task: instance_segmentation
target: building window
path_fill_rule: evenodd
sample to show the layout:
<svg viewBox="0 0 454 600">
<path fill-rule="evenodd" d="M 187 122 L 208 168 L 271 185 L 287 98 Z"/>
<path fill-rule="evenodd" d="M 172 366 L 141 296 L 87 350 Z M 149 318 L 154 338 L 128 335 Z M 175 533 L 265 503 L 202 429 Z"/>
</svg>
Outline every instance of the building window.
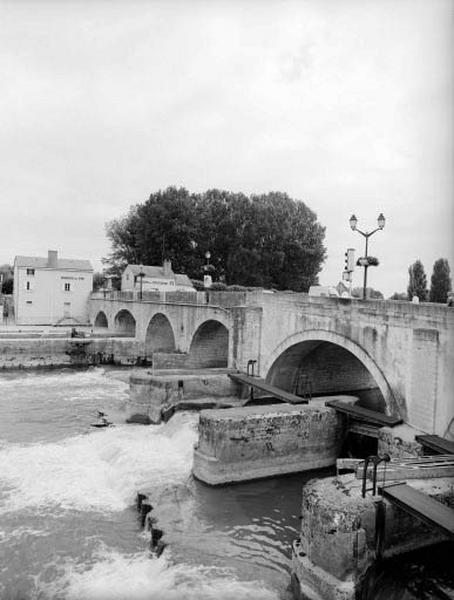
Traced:
<svg viewBox="0 0 454 600">
<path fill-rule="evenodd" d="M 32 303 L 32 301 L 26 301 L 26 304 L 31 305 Z"/>
<path fill-rule="evenodd" d="M 25 288 L 27 291 L 31 291 L 32 289 L 32 282 L 28 281 L 26 281 L 25 284 Z"/>
<path fill-rule="evenodd" d="M 26 270 L 26 274 L 29 276 L 34 276 L 35 274 L 35 269 L 31 268 L 27 268 Z"/>
<path fill-rule="evenodd" d="M 64 283 L 64 291 L 68 291 L 67 292 L 71 291 L 71 284 L 69 283 Z"/>
</svg>

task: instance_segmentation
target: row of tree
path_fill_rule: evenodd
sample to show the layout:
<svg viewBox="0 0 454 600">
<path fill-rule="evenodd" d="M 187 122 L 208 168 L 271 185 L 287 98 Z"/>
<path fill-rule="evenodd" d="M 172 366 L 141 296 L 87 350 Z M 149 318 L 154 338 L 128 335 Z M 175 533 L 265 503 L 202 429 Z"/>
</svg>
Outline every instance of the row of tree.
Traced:
<svg viewBox="0 0 454 600">
<path fill-rule="evenodd" d="M 452 289 L 452 285 L 448 260 L 444 258 L 440 258 L 434 263 L 431 281 L 430 289 L 428 289 L 427 279 L 423 264 L 420 260 L 416 260 L 409 268 L 409 283 L 407 289 L 407 293 L 395 293 L 390 299 L 405 300 L 411 300 L 416 296 L 421 301 L 428 301 L 438 303 L 447 303 L 448 295 Z"/>
<path fill-rule="evenodd" d="M 310 286 L 316 284 L 326 253 L 324 245 L 325 229 L 317 220 L 316 214 L 304 203 L 279 192 L 248 196 L 244 194 L 214 189 L 200 194 L 190 193 L 184 188 L 171 187 L 152 194 L 146 202 L 131 207 L 127 215 L 106 224 L 106 232 L 113 251 L 104 261 L 110 274 L 119 275 L 127 264 L 161 264 L 164 258 L 171 259 L 174 272 L 185 273 L 192 279 L 200 279 L 208 265 L 205 253 L 210 251 L 209 268 L 215 280 L 247 286 L 260 286 L 284 290 L 307 291 Z"/>
</svg>

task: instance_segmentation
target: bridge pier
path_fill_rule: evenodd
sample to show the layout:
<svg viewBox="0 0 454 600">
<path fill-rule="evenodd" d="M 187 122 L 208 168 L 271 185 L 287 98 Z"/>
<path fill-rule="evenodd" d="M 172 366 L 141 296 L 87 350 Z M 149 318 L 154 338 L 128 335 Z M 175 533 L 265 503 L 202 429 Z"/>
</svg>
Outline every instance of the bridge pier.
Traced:
<svg viewBox="0 0 454 600">
<path fill-rule="evenodd" d="M 324 468 L 335 464 L 343 441 L 345 426 L 344 417 L 332 409 L 324 405 L 326 398 L 312 401 L 309 405 L 274 404 L 265 406 L 252 406 L 219 410 L 202 411 L 199 422 L 199 441 L 194 451 L 193 472 L 195 477 L 211 485 L 217 485 Z M 348 398 L 344 396 L 344 400 L 354 402 L 355 398 Z"/>
</svg>

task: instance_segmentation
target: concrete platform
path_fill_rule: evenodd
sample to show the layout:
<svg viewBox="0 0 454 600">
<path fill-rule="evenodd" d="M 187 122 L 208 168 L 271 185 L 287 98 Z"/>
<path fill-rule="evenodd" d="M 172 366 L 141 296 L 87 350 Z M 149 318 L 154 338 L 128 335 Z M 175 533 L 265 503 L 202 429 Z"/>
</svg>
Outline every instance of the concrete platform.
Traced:
<svg viewBox="0 0 454 600">
<path fill-rule="evenodd" d="M 303 488 L 300 538 L 293 544 L 292 565 L 292 581 L 295 598 L 299 600 L 355 600 L 360 592 L 368 570 L 378 557 L 387 558 L 446 540 L 446 536 L 382 497 L 368 494 L 363 499 L 361 493 L 361 482 L 352 475 L 342 476 L 309 481 Z M 412 488 L 448 506 L 454 502 L 454 478 L 440 479 L 411 480 Z"/>
<path fill-rule="evenodd" d="M 213 406 L 226 404 L 232 406 L 242 403 L 235 395 L 235 387 L 232 381 L 228 378 L 226 369 L 206 369 L 200 370 L 185 370 L 139 371 L 132 374 L 129 381 L 129 397 L 127 408 L 130 422 L 144 422 L 156 424 L 161 422 L 163 414 L 174 408 L 178 410 L 178 406 L 191 404 L 196 410 L 198 403 L 202 405 L 208 401 Z"/>
<path fill-rule="evenodd" d="M 199 441 L 194 451 L 193 472 L 195 477 L 211 485 L 217 485 L 323 468 L 335 464 L 343 440 L 344 430 L 344 416 L 324 405 L 327 398 L 319 398 L 306 405 L 273 404 L 266 406 L 254 406 L 217 410 L 206 410 L 201 412 L 199 424 Z M 346 396 L 338 396 L 344 401 L 354 403 L 357 398 Z"/>
</svg>

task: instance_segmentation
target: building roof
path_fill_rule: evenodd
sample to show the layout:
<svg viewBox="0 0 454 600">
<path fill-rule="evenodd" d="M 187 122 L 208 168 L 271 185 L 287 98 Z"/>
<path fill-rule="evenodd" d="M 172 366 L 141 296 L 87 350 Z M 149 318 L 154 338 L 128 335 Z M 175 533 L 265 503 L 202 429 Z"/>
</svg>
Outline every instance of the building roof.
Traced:
<svg viewBox="0 0 454 600">
<path fill-rule="evenodd" d="M 48 258 L 41 257 L 37 257 L 15 256 L 15 265 L 22 267 L 40 269 L 67 270 L 89 271 L 93 272 L 93 268 L 89 260 L 67 259 L 57 258 L 57 267 L 52 267 L 49 265 Z"/>
<path fill-rule="evenodd" d="M 165 274 L 163 266 L 157 266 L 137 265 L 129 264 L 126 268 L 130 270 L 134 276 L 138 276 L 140 272 L 144 273 L 144 277 L 150 278 L 169 279 L 174 279 L 176 285 L 181 287 L 186 286 L 193 288 L 190 278 L 185 274 L 175 274 L 172 269 Z"/>
<path fill-rule="evenodd" d="M 160 278 L 174 278 L 175 276 L 174 272 L 171 269 L 169 274 L 165 275 L 163 266 L 154 266 L 138 265 L 130 264 L 125 268 L 129 268 L 132 272 L 133 275 L 138 276 L 140 272 L 143 272 L 145 277 Z"/>
</svg>

